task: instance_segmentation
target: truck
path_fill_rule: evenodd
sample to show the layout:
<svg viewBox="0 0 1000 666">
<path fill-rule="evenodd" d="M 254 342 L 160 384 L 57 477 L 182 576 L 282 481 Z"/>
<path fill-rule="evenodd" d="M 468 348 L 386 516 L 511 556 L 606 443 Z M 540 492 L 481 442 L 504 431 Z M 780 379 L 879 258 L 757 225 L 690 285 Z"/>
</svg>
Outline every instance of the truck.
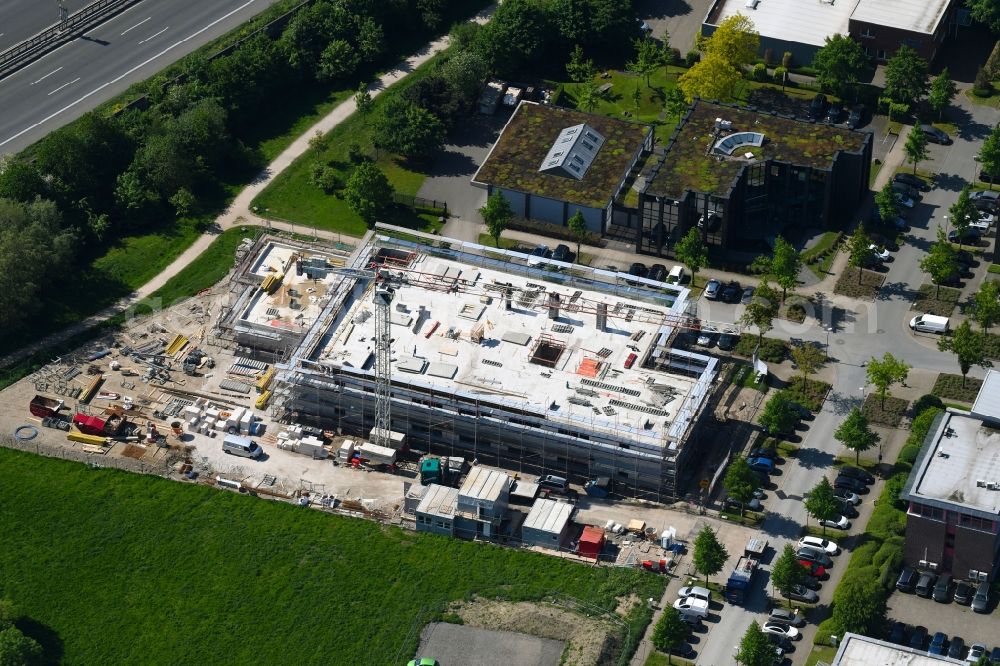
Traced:
<svg viewBox="0 0 1000 666">
<path fill-rule="evenodd" d="M 113 413 L 105 418 L 81 413 L 77 413 L 73 419 L 73 424 L 80 432 L 90 435 L 108 437 L 116 437 L 121 433 L 122 429 L 125 424 L 125 420 L 120 415 Z"/>
<path fill-rule="evenodd" d="M 464 469 L 465 459 L 461 457 L 440 457 L 427 455 L 420 459 L 420 473 L 421 485 L 435 484 L 452 486 L 454 480 L 460 478 Z"/>
<path fill-rule="evenodd" d="M 768 546 L 768 541 L 766 538 L 752 537 L 748 542 L 744 550 L 744 555 L 751 558 L 759 560 L 763 559 L 764 554 Z"/>
<path fill-rule="evenodd" d="M 611 482 L 609 477 L 597 477 L 587 481 L 584 487 L 586 494 L 592 497 L 603 498 L 608 496 Z"/>
<path fill-rule="evenodd" d="M 759 565 L 759 561 L 751 557 L 742 556 L 727 580 L 725 591 L 726 600 L 735 605 L 742 605 L 745 599 Z"/>
<path fill-rule="evenodd" d="M 41 418 L 57 416 L 59 411 L 64 407 L 64 401 L 46 397 L 36 394 L 29 404 L 29 410 L 32 415 Z"/>
</svg>

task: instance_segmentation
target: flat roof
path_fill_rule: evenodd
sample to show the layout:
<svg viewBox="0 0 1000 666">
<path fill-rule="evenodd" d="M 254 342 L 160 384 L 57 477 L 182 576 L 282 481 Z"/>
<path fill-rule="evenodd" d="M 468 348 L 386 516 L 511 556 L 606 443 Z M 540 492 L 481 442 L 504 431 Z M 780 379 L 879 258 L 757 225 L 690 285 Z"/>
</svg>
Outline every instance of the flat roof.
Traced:
<svg viewBox="0 0 1000 666">
<path fill-rule="evenodd" d="M 239 314 L 239 321 L 258 326 L 286 330 L 296 330 L 302 333 L 316 321 L 326 303 L 326 297 L 342 279 L 339 275 L 329 274 L 319 279 L 311 279 L 305 271 L 299 276 L 296 265 L 296 258 L 328 263 L 331 267 L 344 265 L 342 259 L 310 250 L 304 250 L 272 241 L 266 244 L 248 269 L 247 274 L 265 280 L 269 275 L 283 274 L 280 284 L 271 294 L 257 286 Z"/>
<path fill-rule="evenodd" d="M 857 0 L 835 0 L 831 3 L 820 0 L 759 0 L 755 9 L 748 9 L 746 0 L 721 0 L 706 21 L 710 25 L 717 25 L 727 18 L 739 14 L 749 17 L 761 36 L 823 47 L 826 38 L 836 34 L 848 34 L 849 18 L 857 5 Z"/>
<path fill-rule="evenodd" d="M 686 423 L 700 404 L 703 388 L 693 391 L 699 379 L 642 366 L 643 358 L 659 356 L 677 315 L 673 310 L 685 306 L 684 298 L 676 298 L 672 307 L 653 305 L 627 296 L 600 292 L 570 280 L 564 285 L 541 280 L 541 270 L 518 274 L 417 252 L 401 274 L 406 280 L 397 286 L 391 312 L 393 347 L 392 380 L 433 390 L 479 396 L 545 415 L 546 419 L 606 432 L 615 439 L 642 442 L 660 448 L 671 446 L 668 435 L 674 422 Z M 370 290 L 355 288 L 347 293 L 337 318 L 313 358 L 315 362 L 371 372 L 375 357 L 374 333 L 375 320 Z M 596 327 L 596 313 L 600 305 L 607 308 L 607 323 L 602 331 Z M 559 297 L 558 319 L 550 319 L 548 304 L 554 293 Z M 510 309 L 505 306 L 504 289 L 511 290 Z M 690 354 L 692 362 L 700 358 L 710 364 L 709 358 Z"/>
<path fill-rule="evenodd" d="M 431 483 L 425 491 L 416 509 L 416 513 L 435 516 L 450 519 L 454 517 L 458 498 L 458 489 Z"/>
<path fill-rule="evenodd" d="M 905 495 L 911 500 L 953 510 L 960 509 L 973 514 L 994 519 L 1000 514 L 1000 431 L 990 427 L 977 418 L 948 410 L 937 422 L 937 427 L 920 453 L 906 485 Z"/>
<path fill-rule="evenodd" d="M 473 178 L 473 182 L 546 197 L 587 207 L 604 208 L 614 195 L 651 128 L 645 125 L 553 106 L 521 101 L 485 160 Z M 560 133 L 567 128 L 585 123 L 600 133 L 604 141 L 584 176 L 579 179 L 570 176 L 538 171 Z"/>
<path fill-rule="evenodd" d="M 688 190 L 721 196 L 727 194 L 733 182 L 746 166 L 762 161 L 771 160 L 823 169 L 831 169 L 836 154 L 841 151 L 858 152 L 863 150 L 869 136 L 863 133 L 824 124 L 807 122 L 754 109 L 695 100 L 677 131 L 667 145 L 662 159 L 651 172 L 644 191 L 648 195 L 662 195 L 679 198 Z M 723 136 L 750 133 L 764 134 L 763 146 L 735 150 L 730 158 L 711 150 Z M 731 122 L 731 127 L 720 134 L 716 129 L 716 119 Z M 754 154 L 751 160 L 744 157 L 747 152 Z"/>
<path fill-rule="evenodd" d="M 924 34 L 933 34 L 938 28 L 950 4 L 950 0 L 860 0 L 851 17 L 854 20 Z"/>
<path fill-rule="evenodd" d="M 509 475 L 502 471 L 481 466 L 475 466 L 468 474 L 459 491 L 459 495 L 464 498 L 469 498 L 495 502 L 499 499 L 505 488 L 509 488 L 511 479 Z"/>
<path fill-rule="evenodd" d="M 1000 372 L 990 369 L 987 374 L 979 391 L 971 410 L 972 414 L 985 420 L 996 421 L 1000 421 Z"/>
<path fill-rule="evenodd" d="M 531 529 L 556 534 L 560 534 L 569 522 L 573 506 L 565 502 L 549 499 L 540 498 L 535 501 L 522 525 L 522 529 Z"/>
<path fill-rule="evenodd" d="M 925 651 L 888 643 L 884 641 L 852 633 L 845 633 L 833 662 L 833 666 L 940 666 L 944 664 L 966 664 L 966 662 L 944 656 L 931 655 Z"/>
</svg>

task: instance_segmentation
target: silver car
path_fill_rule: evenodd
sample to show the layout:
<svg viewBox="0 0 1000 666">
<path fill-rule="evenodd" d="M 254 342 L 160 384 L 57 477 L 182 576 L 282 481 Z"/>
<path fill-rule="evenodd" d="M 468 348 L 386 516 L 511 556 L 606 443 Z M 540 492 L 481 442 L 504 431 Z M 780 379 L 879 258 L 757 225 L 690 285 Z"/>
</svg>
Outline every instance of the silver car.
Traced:
<svg viewBox="0 0 1000 666">
<path fill-rule="evenodd" d="M 971 607 L 974 612 L 981 613 L 985 613 L 988 611 L 990 587 L 989 583 L 984 581 L 980 583 L 972 600 Z"/>
</svg>

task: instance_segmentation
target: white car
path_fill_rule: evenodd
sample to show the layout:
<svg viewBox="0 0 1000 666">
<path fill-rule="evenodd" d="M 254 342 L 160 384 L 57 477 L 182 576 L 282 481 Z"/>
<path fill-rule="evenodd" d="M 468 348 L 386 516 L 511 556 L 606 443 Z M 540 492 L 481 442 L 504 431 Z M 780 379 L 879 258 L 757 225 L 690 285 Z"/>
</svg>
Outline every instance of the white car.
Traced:
<svg viewBox="0 0 1000 666">
<path fill-rule="evenodd" d="M 693 597 L 677 599 L 672 606 L 677 610 L 685 614 L 703 618 L 708 616 L 709 605 L 707 601 Z"/>
<path fill-rule="evenodd" d="M 985 645 L 980 643 L 974 643 L 971 647 L 968 655 L 965 660 L 968 664 L 976 664 L 980 659 L 986 655 L 987 649 Z"/>
<path fill-rule="evenodd" d="M 835 555 L 839 554 L 840 550 L 839 546 L 834 542 L 815 536 L 805 536 L 798 541 L 798 548 L 809 547 L 824 551 L 829 555 Z"/>
<path fill-rule="evenodd" d="M 761 627 L 764 633 L 783 637 L 792 640 L 799 638 L 800 633 L 798 629 L 789 625 L 776 622 L 767 622 Z"/>
<path fill-rule="evenodd" d="M 706 601 L 710 601 L 711 597 L 711 593 L 709 589 L 698 586 L 687 586 L 681 588 L 678 592 L 679 599 L 694 598 Z"/>
<path fill-rule="evenodd" d="M 859 505 L 862 501 L 859 495 L 845 489 L 836 489 L 835 494 L 838 498 L 854 506 Z"/>
<path fill-rule="evenodd" d="M 873 251 L 873 256 L 879 260 L 883 262 L 889 260 L 890 254 L 888 250 L 884 248 L 881 248 L 875 244 L 869 244 L 869 250 Z"/>
<path fill-rule="evenodd" d="M 984 234 L 990 230 L 991 226 L 991 222 L 984 219 L 979 220 L 970 222 L 969 227 L 976 229 L 980 231 Z"/>
<path fill-rule="evenodd" d="M 898 192 L 895 192 L 895 196 L 897 203 L 898 203 L 906 208 L 913 208 L 915 205 L 915 201 L 911 198 L 904 195 Z"/>
<path fill-rule="evenodd" d="M 851 525 L 850 521 L 842 515 L 838 515 L 828 520 L 821 520 L 820 524 L 826 527 L 835 528 L 845 530 L 849 529 Z"/>
</svg>

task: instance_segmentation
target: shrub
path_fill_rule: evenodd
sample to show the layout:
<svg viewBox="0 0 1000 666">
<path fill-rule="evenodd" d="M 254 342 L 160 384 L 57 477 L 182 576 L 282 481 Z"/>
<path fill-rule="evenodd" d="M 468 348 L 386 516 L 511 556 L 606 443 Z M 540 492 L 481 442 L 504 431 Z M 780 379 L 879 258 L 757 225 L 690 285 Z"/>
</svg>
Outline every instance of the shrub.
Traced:
<svg viewBox="0 0 1000 666">
<path fill-rule="evenodd" d="M 912 466 L 921 448 L 917 445 L 907 444 L 900 452 L 897 463 Z"/>
<path fill-rule="evenodd" d="M 773 77 L 776 82 L 781 83 L 784 79 L 788 72 L 788 68 L 783 66 L 779 66 L 774 68 L 774 73 Z"/>
<path fill-rule="evenodd" d="M 700 62 L 701 56 L 700 52 L 695 50 L 691 50 L 686 54 L 685 58 L 685 62 L 687 67 L 691 67 Z"/>
<path fill-rule="evenodd" d="M 793 57 L 791 52 L 787 51 L 783 53 L 782 62 L 782 66 L 786 69 L 791 69 Z"/>
<path fill-rule="evenodd" d="M 980 67 L 977 72 L 974 82 L 973 93 L 974 94 L 980 97 L 987 97 L 991 95 L 993 91 L 993 87 L 991 79 L 988 72 L 984 67 Z"/>
<path fill-rule="evenodd" d="M 913 405 L 913 414 L 920 414 L 930 408 L 943 408 L 944 406 L 943 401 L 938 396 L 931 394 L 925 394 L 918 399 Z"/>
<path fill-rule="evenodd" d="M 670 50 L 671 55 L 671 59 L 670 64 L 680 64 L 682 61 L 682 55 L 679 49 L 672 46 Z"/>
<path fill-rule="evenodd" d="M 758 81 L 762 81 L 766 80 L 767 76 L 767 66 L 763 63 L 756 63 L 752 70 L 752 76 L 753 80 Z"/>
<path fill-rule="evenodd" d="M 348 159 L 353 163 L 359 163 L 365 157 L 360 145 L 356 142 L 351 142 L 348 146 L 347 153 Z"/>
<path fill-rule="evenodd" d="M 763 58 L 765 65 L 769 66 L 773 64 L 773 58 L 774 54 L 772 48 L 766 48 L 764 51 Z"/>
</svg>

